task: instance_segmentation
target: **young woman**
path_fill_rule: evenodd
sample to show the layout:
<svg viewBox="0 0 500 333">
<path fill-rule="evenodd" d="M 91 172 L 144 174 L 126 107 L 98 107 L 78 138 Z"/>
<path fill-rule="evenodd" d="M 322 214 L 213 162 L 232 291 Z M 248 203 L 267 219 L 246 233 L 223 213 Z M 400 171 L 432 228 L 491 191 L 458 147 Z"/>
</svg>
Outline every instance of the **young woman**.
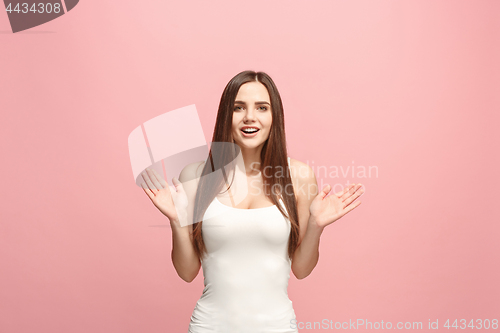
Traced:
<svg viewBox="0 0 500 333">
<path fill-rule="evenodd" d="M 187 282 L 191 282 L 203 266 L 205 288 L 192 314 L 189 329 L 190 333 L 219 332 L 298 332 L 294 325 L 295 313 L 287 293 L 290 269 L 299 280 L 310 274 L 318 262 L 320 237 L 324 228 L 360 205 L 361 201 L 354 201 L 363 193 L 362 184 L 348 186 L 343 191 L 329 195 L 331 188 L 328 184 L 318 193 L 316 178 L 311 168 L 304 163 L 287 157 L 283 108 L 280 96 L 272 79 L 264 72 L 244 71 L 232 78 L 223 92 L 218 111 L 211 149 L 208 160 L 185 166 L 178 179 L 172 179 L 176 190 L 171 190 L 155 171 L 144 172 L 144 191 L 159 210 L 169 218 L 172 228 L 173 245 L 172 260 L 178 275 Z M 243 162 L 239 167 L 232 164 L 241 155 Z M 216 143 L 226 143 L 219 149 L 214 149 Z"/>
</svg>

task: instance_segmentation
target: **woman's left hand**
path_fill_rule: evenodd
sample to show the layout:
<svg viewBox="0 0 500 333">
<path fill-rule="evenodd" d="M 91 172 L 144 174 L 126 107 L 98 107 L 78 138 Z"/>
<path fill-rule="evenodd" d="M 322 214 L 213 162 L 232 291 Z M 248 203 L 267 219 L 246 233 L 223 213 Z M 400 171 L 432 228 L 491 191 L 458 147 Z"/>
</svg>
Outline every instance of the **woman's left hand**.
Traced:
<svg viewBox="0 0 500 333">
<path fill-rule="evenodd" d="M 353 202 L 364 193 L 364 190 L 362 184 L 351 184 L 342 191 L 329 195 L 328 194 L 331 190 L 331 185 L 325 185 L 320 193 L 315 197 L 310 206 L 310 221 L 318 226 L 318 227 L 323 228 L 337 220 L 360 205 L 361 201 Z"/>
</svg>

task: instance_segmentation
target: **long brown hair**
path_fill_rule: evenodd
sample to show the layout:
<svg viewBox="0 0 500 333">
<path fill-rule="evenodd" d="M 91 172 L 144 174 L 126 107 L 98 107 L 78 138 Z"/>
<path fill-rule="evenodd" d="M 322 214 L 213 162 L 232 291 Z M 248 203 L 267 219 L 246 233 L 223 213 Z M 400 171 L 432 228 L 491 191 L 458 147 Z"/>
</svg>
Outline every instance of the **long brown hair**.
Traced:
<svg viewBox="0 0 500 333">
<path fill-rule="evenodd" d="M 214 148 L 218 142 L 233 142 L 232 133 L 232 121 L 235 99 L 240 88 L 243 84 L 254 81 L 260 82 L 267 88 L 270 98 L 272 114 L 272 122 L 269 137 L 264 144 L 261 153 L 261 170 L 267 171 L 262 173 L 265 192 L 271 200 L 278 208 L 284 217 L 288 218 L 291 224 L 291 230 L 288 245 L 288 254 L 291 260 L 298 245 L 299 237 L 299 230 L 297 205 L 287 161 L 287 152 L 286 145 L 283 107 L 280 95 L 273 80 L 265 72 L 243 71 L 232 78 L 226 86 L 220 100 L 213 137 L 208 159 L 205 164 L 197 189 L 193 217 L 193 238 L 195 251 L 201 259 L 207 251 L 202 236 L 202 221 L 204 213 L 214 198 L 220 193 L 223 185 L 228 182 L 224 167 L 230 164 L 235 159 L 237 152 L 228 144 Z M 280 194 L 286 208 L 285 212 L 279 202 Z M 219 169 L 223 172 L 212 173 Z M 279 191 L 273 191 L 277 187 Z"/>
</svg>

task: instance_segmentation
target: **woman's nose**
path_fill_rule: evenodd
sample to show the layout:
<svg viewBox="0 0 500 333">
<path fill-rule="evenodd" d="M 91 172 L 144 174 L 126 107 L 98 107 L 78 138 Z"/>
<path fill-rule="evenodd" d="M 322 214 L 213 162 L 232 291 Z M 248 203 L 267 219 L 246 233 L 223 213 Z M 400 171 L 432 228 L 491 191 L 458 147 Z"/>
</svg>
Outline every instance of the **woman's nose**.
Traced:
<svg viewBox="0 0 500 333">
<path fill-rule="evenodd" d="M 251 121 L 255 120 L 255 112 L 254 110 L 249 108 L 246 113 L 244 119 L 246 121 Z"/>
</svg>

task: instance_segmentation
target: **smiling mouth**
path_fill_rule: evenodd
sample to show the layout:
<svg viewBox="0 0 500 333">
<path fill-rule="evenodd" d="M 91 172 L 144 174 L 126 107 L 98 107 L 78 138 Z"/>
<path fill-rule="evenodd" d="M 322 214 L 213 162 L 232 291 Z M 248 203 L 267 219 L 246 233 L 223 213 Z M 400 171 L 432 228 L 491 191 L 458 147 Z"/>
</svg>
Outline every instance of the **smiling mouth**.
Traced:
<svg viewBox="0 0 500 333">
<path fill-rule="evenodd" d="M 243 133 L 248 135 L 257 133 L 260 129 L 255 127 L 244 127 L 246 128 L 242 128 L 241 130 Z"/>
</svg>

